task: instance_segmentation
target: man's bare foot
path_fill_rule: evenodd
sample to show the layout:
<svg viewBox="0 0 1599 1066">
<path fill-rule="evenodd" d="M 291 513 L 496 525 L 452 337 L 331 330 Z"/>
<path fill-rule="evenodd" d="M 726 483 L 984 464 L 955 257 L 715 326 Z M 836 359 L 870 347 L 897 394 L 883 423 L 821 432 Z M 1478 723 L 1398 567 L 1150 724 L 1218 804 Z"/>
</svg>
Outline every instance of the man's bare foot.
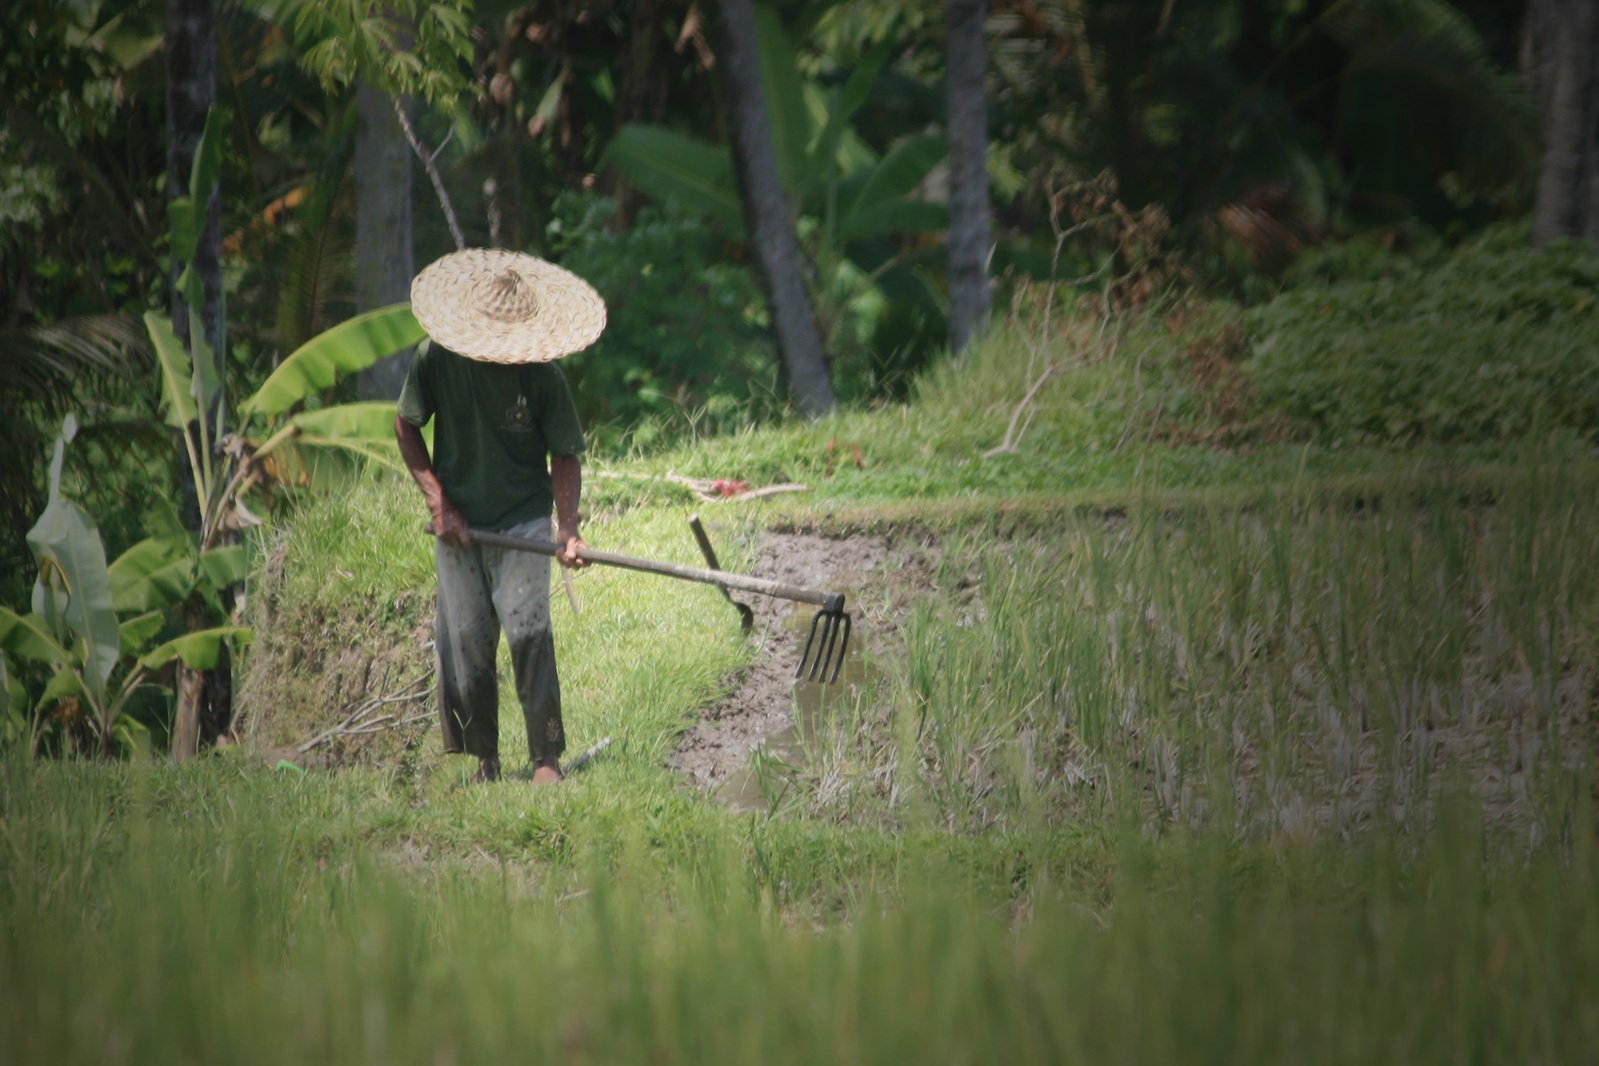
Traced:
<svg viewBox="0 0 1599 1066">
<path fill-rule="evenodd" d="M 541 761 L 535 764 L 532 779 L 535 784 L 552 784 L 561 782 L 564 777 L 555 761 Z"/>
<path fill-rule="evenodd" d="M 480 759 L 479 770 L 474 778 L 474 782 L 485 783 L 490 783 L 498 781 L 500 776 L 500 764 L 498 758 L 486 758 Z"/>
</svg>

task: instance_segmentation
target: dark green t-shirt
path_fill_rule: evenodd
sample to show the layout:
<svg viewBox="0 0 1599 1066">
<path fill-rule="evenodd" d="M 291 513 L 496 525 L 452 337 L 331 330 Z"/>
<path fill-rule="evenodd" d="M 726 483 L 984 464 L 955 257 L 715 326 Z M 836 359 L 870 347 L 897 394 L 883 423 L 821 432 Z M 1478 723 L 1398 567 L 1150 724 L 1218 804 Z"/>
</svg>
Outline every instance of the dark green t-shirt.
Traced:
<svg viewBox="0 0 1599 1066">
<path fill-rule="evenodd" d="M 398 403 L 398 415 L 418 428 L 435 419 L 432 464 L 446 496 L 471 526 L 496 531 L 550 515 L 554 509 L 547 455 L 576 455 L 586 448 L 574 403 L 561 371 L 554 363 L 507 365 L 470 360 L 426 339 L 418 347 Z"/>
</svg>

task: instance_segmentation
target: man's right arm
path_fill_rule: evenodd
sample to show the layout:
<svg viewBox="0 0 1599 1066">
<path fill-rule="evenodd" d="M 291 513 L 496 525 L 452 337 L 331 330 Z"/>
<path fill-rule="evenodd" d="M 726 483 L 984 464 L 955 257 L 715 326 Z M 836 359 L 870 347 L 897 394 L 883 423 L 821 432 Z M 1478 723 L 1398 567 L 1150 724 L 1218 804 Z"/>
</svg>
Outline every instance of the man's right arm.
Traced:
<svg viewBox="0 0 1599 1066">
<path fill-rule="evenodd" d="M 401 457 L 424 497 L 431 516 L 435 535 L 452 547 L 469 547 L 472 542 L 468 526 L 464 518 L 445 495 L 433 469 L 428 451 L 419 428 L 397 415 L 395 423 L 395 431 Z"/>
</svg>

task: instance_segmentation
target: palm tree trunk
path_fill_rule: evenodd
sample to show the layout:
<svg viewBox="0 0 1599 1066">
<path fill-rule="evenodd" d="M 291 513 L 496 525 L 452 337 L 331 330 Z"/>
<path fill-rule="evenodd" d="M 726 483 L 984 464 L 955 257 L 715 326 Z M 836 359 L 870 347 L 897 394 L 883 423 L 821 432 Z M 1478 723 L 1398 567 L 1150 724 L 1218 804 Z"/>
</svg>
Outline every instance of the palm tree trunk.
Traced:
<svg viewBox="0 0 1599 1066">
<path fill-rule="evenodd" d="M 815 418 L 831 410 L 835 403 L 828 370 L 802 273 L 802 258 L 778 168 L 766 112 L 759 67 L 755 17 L 751 0 L 721 0 L 719 63 L 731 143 L 747 227 L 759 275 L 766 290 L 779 348 L 786 370 L 790 395 L 804 414 Z"/>
<path fill-rule="evenodd" d="M 407 300 L 414 269 L 412 218 L 413 175 L 411 153 L 393 103 L 388 95 L 364 82 L 357 87 L 357 129 L 355 155 L 356 227 L 356 310 L 362 312 Z M 394 353 L 358 374 L 358 395 L 365 400 L 397 400 L 409 365 L 410 351 Z"/>
<path fill-rule="evenodd" d="M 1523 66 L 1539 104 L 1541 155 L 1534 205 L 1533 242 L 1538 248 L 1563 237 L 1582 237 L 1599 240 L 1599 3 L 1594 0 L 1530 0 L 1523 46 Z"/>
<path fill-rule="evenodd" d="M 168 145 L 167 158 L 168 197 L 174 199 L 189 193 L 193 160 L 205 128 L 208 111 L 216 101 L 217 44 L 212 0 L 166 0 L 165 46 L 166 50 Z M 174 758 L 182 760 L 196 753 L 203 725 L 213 734 L 226 728 L 231 715 L 231 675 L 225 658 L 213 671 L 196 672 L 180 666 L 176 714 L 171 749 Z M 191 190 L 204 198 L 205 222 L 193 261 L 204 293 L 204 306 L 197 311 L 204 338 L 213 353 L 220 352 L 223 338 L 223 300 L 220 261 L 220 185 L 208 190 Z M 185 263 L 173 262 L 171 277 L 171 315 L 175 334 L 191 351 L 190 308 L 176 283 Z M 201 507 L 195 472 L 190 470 L 183 486 L 185 516 L 198 531 Z M 208 424 L 206 440 L 217 441 L 223 429 L 221 410 L 201 412 Z M 184 431 L 198 436 L 198 425 Z"/>
<path fill-rule="evenodd" d="M 987 0 L 946 0 L 946 90 L 951 184 L 949 204 L 948 264 L 950 299 L 949 342 L 952 354 L 959 355 L 986 324 L 992 307 L 988 271 L 989 221 L 989 193 L 986 166 L 987 136 L 985 79 L 986 55 L 984 32 Z"/>
<path fill-rule="evenodd" d="M 206 125 L 208 111 L 216 101 L 217 55 L 213 0 L 166 0 L 166 49 L 168 145 L 167 154 L 167 193 L 169 200 L 188 195 L 194 156 Z M 223 311 L 220 260 L 220 185 L 211 188 L 205 206 L 205 225 L 194 260 L 205 294 L 205 306 L 200 312 L 205 338 L 214 352 L 220 350 Z M 186 264 L 174 262 L 171 267 L 171 315 L 175 334 L 186 346 L 189 341 L 189 307 L 175 284 Z"/>
</svg>

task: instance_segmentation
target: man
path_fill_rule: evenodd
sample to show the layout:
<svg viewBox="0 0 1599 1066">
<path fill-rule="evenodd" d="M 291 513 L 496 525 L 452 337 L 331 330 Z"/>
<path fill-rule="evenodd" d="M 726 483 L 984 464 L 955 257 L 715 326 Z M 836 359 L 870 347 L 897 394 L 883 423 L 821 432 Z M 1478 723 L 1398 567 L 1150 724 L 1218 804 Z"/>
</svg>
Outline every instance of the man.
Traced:
<svg viewBox="0 0 1599 1066">
<path fill-rule="evenodd" d="M 590 345 L 605 327 L 605 305 L 590 286 L 561 268 L 524 254 L 472 248 L 444 257 L 421 272 L 412 284 L 412 311 L 429 336 L 419 346 L 401 394 L 395 428 L 401 454 L 426 503 L 434 526 L 438 595 L 436 642 L 440 714 L 445 751 L 476 756 L 480 782 L 500 777 L 496 654 L 502 628 L 510 648 L 516 691 L 522 705 L 535 783 L 558 783 L 565 741 L 548 599 L 549 557 L 474 543 L 472 528 L 555 542 L 563 567 L 581 568 L 578 514 L 584 441 L 572 398 L 554 360 Z M 431 457 L 420 428 L 435 422 Z M 558 521 L 551 537 L 551 507 Z"/>
</svg>

